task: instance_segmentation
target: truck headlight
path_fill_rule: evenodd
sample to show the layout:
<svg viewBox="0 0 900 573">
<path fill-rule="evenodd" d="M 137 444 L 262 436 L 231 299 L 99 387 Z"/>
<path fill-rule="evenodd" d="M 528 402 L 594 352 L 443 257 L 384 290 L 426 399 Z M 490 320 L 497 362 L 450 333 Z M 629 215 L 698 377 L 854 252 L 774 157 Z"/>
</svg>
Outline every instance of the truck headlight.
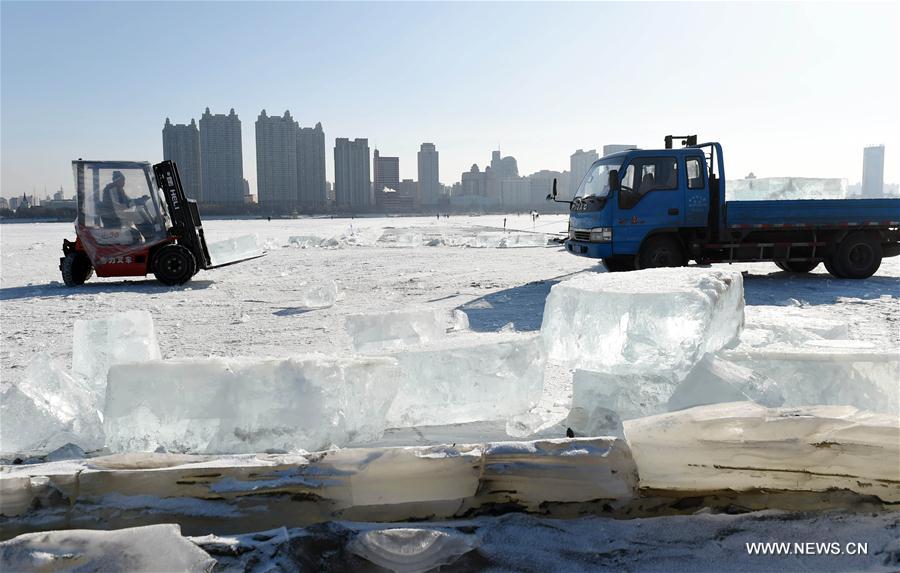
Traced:
<svg viewBox="0 0 900 573">
<path fill-rule="evenodd" d="M 612 228 L 604 227 L 600 227 L 598 228 L 592 228 L 590 231 L 590 242 L 595 242 L 599 243 L 612 241 Z"/>
</svg>

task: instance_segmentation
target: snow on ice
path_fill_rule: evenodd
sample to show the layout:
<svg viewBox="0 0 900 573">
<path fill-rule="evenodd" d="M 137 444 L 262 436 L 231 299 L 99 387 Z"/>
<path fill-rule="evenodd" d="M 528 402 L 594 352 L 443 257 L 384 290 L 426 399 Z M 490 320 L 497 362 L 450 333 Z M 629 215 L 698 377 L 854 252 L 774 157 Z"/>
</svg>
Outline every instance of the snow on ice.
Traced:
<svg viewBox="0 0 900 573">
<path fill-rule="evenodd" d="M 396 394 L 398 374 L 395 361 L 387 358 L 348 358 L 311 355 L 289 359 L 204 359 L 157 361 L 139 364 L 113 366 L 110 370 L 104 417 L 107 447 L 114 451 L 152 451 L 161 446 L 172 452 L 221 453 L 247 453 L 271 450 L 317 450 L 380 438 L 386 426 L 385 417 Z"/>
<path fill-rule="evenodd" d="M 624 421 L 624 432 L 638 467 L 642 487 L 695 491 L 767 489 L 822 491 L 831 488 L 843 488 L 863 494 L 873 494 L 886 501 L 900 502 L 900 488 L 897 471 L 900 465 L 900 419 L 894 416 L 861 411 L 849 406 L 816 406 L 792 408 L 767 408 L 751 402 L 730 402 Z"/>
<path fill-rule="evenodd" d="M 718 350 L 736 341 L 744 321 L 743 283 L 740 273 L 722 269 L 667 268 L 625 273 L 586 273 L 554 285 L 546 302 L 541 333 L 550 359 L 567 365 L 601 372 L 638 374 L 643 373 L 670 372 L 677 378 L 683 377 L 705 353 Z"/>
</svg>

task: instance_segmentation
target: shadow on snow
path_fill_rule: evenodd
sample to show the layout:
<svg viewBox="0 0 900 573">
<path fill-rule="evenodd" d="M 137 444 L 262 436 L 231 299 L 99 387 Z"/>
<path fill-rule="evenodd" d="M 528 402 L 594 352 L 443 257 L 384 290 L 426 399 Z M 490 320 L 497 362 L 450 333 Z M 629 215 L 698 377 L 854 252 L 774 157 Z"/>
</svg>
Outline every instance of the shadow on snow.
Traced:
<svg viewBox="0 0 900 573">
<path fill-rule="evenodd" d="M 192 281 L 180 286 L 167 286 L 153 279 L 128 280 L 113 282 L 89 282 L 77 287 L 67 287 L 61 283 L 54 283 L 43 285 L 33 285 L 4 288 L 0 289 L 0 301 L 21 299 L 78 296 L 112 293 L 131 292 L 155 294 L 173 291 L 194 290 L 201 290 L 209 287 L 215 282 L 207 280 Z"/>
</svg>

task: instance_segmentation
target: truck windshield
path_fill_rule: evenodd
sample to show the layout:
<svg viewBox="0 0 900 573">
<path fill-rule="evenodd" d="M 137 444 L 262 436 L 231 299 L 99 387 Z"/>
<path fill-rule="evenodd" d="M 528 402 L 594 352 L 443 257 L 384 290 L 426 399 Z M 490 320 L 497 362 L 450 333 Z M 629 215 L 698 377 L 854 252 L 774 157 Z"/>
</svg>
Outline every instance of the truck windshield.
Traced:
<svg viewBox="0 0 900 573">
<path fill-rule="evenodd" d="M 621 158 L 601 159 L 594 163 L 583 178 L 576 193 L 576 197 L 582 198 L 591 197 L 606 197 L 609 193 L 609 172 L 614 169 L 618 170 L 622 162 Z"/>
</svg>

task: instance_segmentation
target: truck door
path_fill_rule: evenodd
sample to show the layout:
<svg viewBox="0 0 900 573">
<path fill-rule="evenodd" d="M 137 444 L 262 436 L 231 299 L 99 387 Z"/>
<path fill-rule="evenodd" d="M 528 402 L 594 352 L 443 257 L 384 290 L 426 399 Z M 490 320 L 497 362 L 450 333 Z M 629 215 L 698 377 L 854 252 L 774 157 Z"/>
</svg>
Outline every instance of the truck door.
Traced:
<svg viewBox="0 0 900 573">
<path fill-rule="evenodd" d="M 692 227 L 706 227 L 709 209 L 709 196 L 708 179 L 706 173 L 706 162 L 702 155 L 685 157 L 685 174 L 686 180 L 685 203 L 685 226 Z"/>
<path fill-rule="evenodd" d="M 678 157 L 672 156 L 639 157 L 631 160 L 620 177 L 621 187 L 618 196 L 614 220 L 613 247 L 615 254 L 637 254 L 643 239 L 654 230 L 681 227 L 684 223 L 685 194 L 679 190 L 684 186 L 681 180 Z"/>
</svg>

